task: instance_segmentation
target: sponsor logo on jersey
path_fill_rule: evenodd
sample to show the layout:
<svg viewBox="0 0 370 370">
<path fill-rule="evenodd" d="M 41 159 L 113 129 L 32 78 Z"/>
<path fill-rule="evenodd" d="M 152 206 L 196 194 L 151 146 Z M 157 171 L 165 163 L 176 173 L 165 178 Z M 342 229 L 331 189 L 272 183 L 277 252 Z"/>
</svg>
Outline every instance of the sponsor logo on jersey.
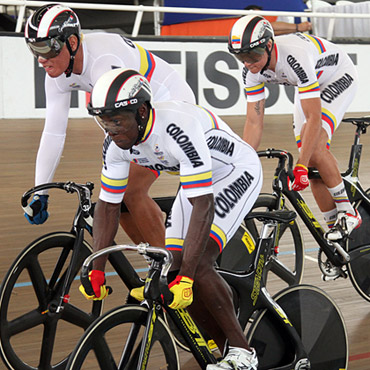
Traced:
<svg viewBox="0 0 370 370">
<path fill-rule="evenodd" d="M 292 55 L 288 55 L 287 60 L 288 63 L 296 74 L 302 84 L 307 82 L 309 81 L 306 73 L 301 65 Z"/>
<path fill-rule="evenodd" d="M 75 89 L 79 89 L 82 87 L 80 85 L 75 82 L 71 84 L 68 86 Z"/>
<path fill-rule="evenodd" d="M 328 103 L 330 103 L 334 100 L 344 91 L 352 85 L 353 80 L 352 76 L 347 73 L 346 74 L 337 80 L 330 84 L 324 89 L 322 91 L 320 95 L 321 99 Z"/>
<path fill-rule="evenodd" d="M 163 171 L 178 172 L 180 169 L 180 165 L 172 166 L 167 166 L 160 164 L 155 164 L 153 165 L 145 166 L 145 167 L 155 171 Z"/>
<path fill-rule="evenodd" d="M 231 184 L 226 187 L 219 192 L 215 197 L 215 212 L 220 218 L 225 218 L 229 212 L 233 209 L 240 199 L 246 192 L 249 187 L 254 179 L 254 177 L 245 170 L 244 173 Z"/>
<path fill-rule="evenodd" d="M 108 134 L 105 138 L 103 145 L 102 156 L 102 160 L 104 169 L 107 170 L 106 160 L 106 156 L 108 148 L 112 141 L 112 139 Z"/>
<path fill-rule="evenodd" d="M 336 54 L 332 54 L 318 60 L 316 64 L 315 69 L 317 69 L 321 68 L 325 66 L 330 66 L 337 65 L 339 60 L 339 55 L 338 53 Z"/>
<path fill-rule="evenodd" d="M 208 149 L 218 151 L 222 153 L 231 157 L 233 154 L 235 146 L 234 142 L 230 142 L 230 141 L 222 137 L 218 136 L 210 136 L 207 140 Z"/>
<path fill-rule="evenodd" d="M 180 127 L 173 123 L 170 123 L 167 128 L 166 131 L 180 147 L 183 151 L 190 161 L 194 169 L 195 168 L 204 165 L 204 164 L 189 138 Z"/>
<path fill-rule="evenodd" d="M 129 151 L 130 151 L 130 154 L 135 155 L 140 155 L 140 151 L 136 149 L 131 148 Z"/>
</svg>

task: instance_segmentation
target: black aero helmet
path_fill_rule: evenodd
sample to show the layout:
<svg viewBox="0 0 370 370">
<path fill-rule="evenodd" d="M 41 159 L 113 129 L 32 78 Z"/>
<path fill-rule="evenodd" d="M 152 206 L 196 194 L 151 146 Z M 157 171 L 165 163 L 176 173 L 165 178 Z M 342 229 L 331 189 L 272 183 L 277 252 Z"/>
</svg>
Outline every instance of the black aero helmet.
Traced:
<svg viewBox="0 0 370 370">
<path fill-rule="evenodd" d="M 231 54 L 235 54 L 255 52 L 261 54 L 264 52 L 269 40 L 273 40 L 274 36 L 273 28 L 268 20 L 260 16 L 250 15 L 242 17 L 235 22 L 230 32 L 228 42 L 228 48 Z"/>
<path fill-rule="evenodd" d="M 80 43 L 80 36 L 81 30 L 79 20 L 74 11 L 64 5 L 49 4 L 41 7 L 28 18 L 25 28 L 25 36 L 26 42 L 32 53 L 37 57 L 48 59 L 55 57 L 60 53 L 65 43 L 71 56 L 70 64 L 65 72 L 68 78 L 72 72 L 74 59 L 78 46 L 74 52 L 71 48 L 68 39 L 71 35 L 75 35 Z"/>
<path fill-rule="evenodd" d="M 105 129 L 104 120 L 100 117 L 117 115 L 123 111 L 130 111 L 135 114 L 139 132 L 137 143 L 140 142 L 145 130 L 145 126 L 138 112 L 139 107 L 144 103 L 147 103 L 150 109 L 152 104 L 152 92 L 151 87 L 147 79 L 137 71 L 131 69 L 117 68 L 104 73 L 97 81 L 92 91 L 90 102 L 87 107 L 89 114 L 93 116 L 101 127 Z"/>
</svg>

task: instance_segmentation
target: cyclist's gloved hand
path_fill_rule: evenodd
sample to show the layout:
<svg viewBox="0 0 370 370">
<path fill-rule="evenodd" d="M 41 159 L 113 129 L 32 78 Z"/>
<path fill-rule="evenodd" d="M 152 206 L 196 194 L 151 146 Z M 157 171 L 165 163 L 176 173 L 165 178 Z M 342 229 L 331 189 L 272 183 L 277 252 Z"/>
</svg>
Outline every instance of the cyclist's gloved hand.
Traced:
<svg viewBox="0 0 370 370">
<path fill-rule="evenodd" d="M 193 293 L 192 289 L 193 283 L 193 279 L 185 276 L 178 275 L 169 285 L 169 290 L 173 293 L 174 297 L 172 303 L 168 306 L 173 309 L 180 309 L 184 308 L 188 306 L 192 303 L 193 299 Z"/>
<path fill-rule="evenodd" d="M 84 295 L 86 299 L 91 300 L 102 300 L 106 298 L 110 294 L 112 290 L 109 286 L 105 286 L 105 272 L 98 270 L 92 270 L 89 274 L 89 279 L 88 283 L 83 282 L 84 285 L 80 285 L 79 290 Z"/>
<path fill-rule="evenodd" d="M 294 169 L 293 171 L 294 177 L 294 181 L 292 185 L 292 190 L 296 191 L 300 191 L 305 189 L 305 188 L 309 186 L 308 174 L 308 170 L 307 167 L 301 164 L 297 164 Z"/>
<path fill-rule="evenodd" d="M 30 224 L 38 224 L 36 225 L 42 224 L 46 221 L 49 215 L 47 211 L 48 205 L 48 199 L 49 195 L 41 195 L 35 194 L 37 195 L 34 195 L 33 199 L 30 204 L 22 208 L 25 212 L 25 216 L 27 220 L 28 220 Z"/>
</svg>

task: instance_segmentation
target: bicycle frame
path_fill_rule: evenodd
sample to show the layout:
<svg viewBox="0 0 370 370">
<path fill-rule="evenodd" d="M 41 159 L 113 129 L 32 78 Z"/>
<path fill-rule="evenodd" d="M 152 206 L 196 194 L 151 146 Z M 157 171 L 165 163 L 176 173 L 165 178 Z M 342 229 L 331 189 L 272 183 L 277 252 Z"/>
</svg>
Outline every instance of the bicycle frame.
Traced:
<svg viewBox="0 0 370 370">
<path fill-rule="evenodd" d="M 89 182 L 83 185 L 72 182 L 55 182 L 40 185 L 32 188 L 23 194 L 21 201 L 22 206 L 25 207 L 30 196 L 38 191 L 55 188 L 64 190 L 69 193 L 78 193 L 79 205 L 74 217 L 70 233 L 76 236 L 72 251 L 71 260 L 66 270 L 60 280 L 64 282 L 60 292 L 61 293 L 58 302 L 52 302 L 49 306 L 49 312 L 60 313 L 63 309 L 65 302 L 68 302 L 69 296 L 69 291 L 75 275 L 80 267 L 79 261 L 81 246 L 84 239 L 84 232 L 85 228 L 91 235 L 91 222 L 92 218 L 91 213 L 92 209 L 91 196 L 94 185 Z M 123 253 L 112 253 L 109 257 L 109 261 L 123 282 L 129 290 L 142 285 L 143 283 L 133 267 Z M 53 276 L 51 277 L 49 285 L 52 286 L 57 283 L 57 272 L 61 270 L 65 256 L 60 256 L 55 268 Z M 102 302 L 95 300 L 92 313 L 96 317 L 100 315 Z"/>
<path fill-rule="evenodd" d="M 343 247 L 337 243 L 328 242 L 324 237 L 324 230 L 316 218 L 300 193 L 290 189 L 290 184 L 294 178 L 292 171 L 293 163 L 293 158 L 291 154 L 283 150 L 275 149 L 266 149 L 268 150 L 258 152 L 259 157 L 278 158 L 278 164 L 275 170 L 274 177 L 272 184 L 273 193 L 276 197 L 276 209 L 282 209 L 284 206 L 284 196 L 288 199 L 295 210 L 300 216 L 306 226 L 314 238 L 329 260 L 336 266 L 342 266 L 350 260 L 353 260 L 365 252 L 370 253 L 369 249 L 370 245 L 364 245 L 346 253 Z M 348 168 L 342 175 L 344 183 L 351 202 L 364 201 L 370 208 L 370 200 L 367 196 L 360 183 L 358 176 L 362 147 L 360 143 L 360 137 L 361 133 L 365 133 L 367 125 L 357 122 L 357 126 L 354 143 L 351 148 L 350 157 Z M 319 172 L 314 168 L 309 168 L 309 179 L 317 179 L 321 178 Z M 286 161 L 288 163 L 286 169 Z"/>
<path fill-rule="evenodd" d="M 209 348 L 201 332 L 186 309 L 174 310 L 170 309 L 165 302 L 172 302 L 172 293 L 168 290 L 167 281 L 167 273 L 173 257 L 166 249 L 151 247 L 146 244 L 139 244 L 138 246 L 126 245 L 118 245 L 106 248 L 94 253 L 86 259 L 81 270 L 81 281 L 88 279 L 88 267 L 94 259 L 106 254 L 123 250 L 136 250 L 141 254 L 145 254 L 154 259 L 153 260 L 146 282 L 144 293 L 146 299 L 140 304 L 148 308 L 145 331 L 142 339 L 137 369 L 146 369 L 152 337 L 155 329 L 156 318 L 162 314 L 163 306 L 191 349 L 191 351 L 201 368 L 205 369 L 207 365 L 217 362 Z M 262 273 L 268 253 L 271 249 L 273 231 L 277 226 L 277 222 L 289 222 L 295 218 L 295 212 L 277 211 L 268 214 L 269 220 L 263 219 L 264 223 L 259 241 L 257 245 L 257 251 L 251 272 L 239 273 L 218 269 L 219 273 L 231 286 L 235 288 L 240 298 L 239 321 L 244 329 L 254 310 L 265 309 L 271 311 L 280 324 L 282 329 L 286 331 L 288 337 L 296 350 L 296 355 L 292 363 L 278 368 L 281 370 L 290 370 L 297 364 L 310 364 L 302 342 L 297 332 L 282 309 L 271 297 L 265 288 Z M 129 354 L 135 341 L 137 332 L 134 325 L 131 330 L 121 357 L 120 366 L 127 365 Z M 265 213 L 252 213 L 249 217 L 267 217 Z M 160 261 L 164 254 L 164 263 Z M 163 294 L 164 302 L 162 301 L 161 294 Z M 275 218 L 273 222 L 270 217 Z"/>
<path fill-rule="evenodd" d="M 301 339 L 282 308 L 274 301 L 266 289 L 263 274 L 263 270 L 273 245 L 275 231 L 279 223 L 285 223 L 293 221 L 297 215 L 293 212 L 285 211 L 276 211 L 272 212 L 251 212 L 246 218 L 256 218 L 263 222 L 260 236 L 257 243 L 255 256 L 251 272 L 234 272 L 218 269 L 219 274 L 227 281 L 227 283 L 237 291 L 239 297 L 239 301 L 238 319 L 242 328 L 245 328 L 253 313 L 257 310 L 269 310 L 280 324 L 281 330 L 285 331 L 293 346 L 296 350 L 296 355 L 292 363 L 279 367 L 279 370 L 291 370 L 297 364 L 303 365 L 304 364 L 308 365 L 309 361 Z"/>
</svg>

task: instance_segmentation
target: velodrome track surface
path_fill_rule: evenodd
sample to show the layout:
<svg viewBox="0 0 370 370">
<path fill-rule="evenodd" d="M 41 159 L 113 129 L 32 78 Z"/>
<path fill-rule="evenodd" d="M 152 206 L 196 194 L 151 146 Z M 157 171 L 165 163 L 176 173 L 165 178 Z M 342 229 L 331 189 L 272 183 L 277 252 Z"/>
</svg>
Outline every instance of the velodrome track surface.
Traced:
<svg viewBox="0 0 370 370">
<path fill-rule="evenodd" d="M 33 186 L 34 172 L 34 164 L 43 124 L 42 120 L 31 120 L 0 120 L 0 244 L 0 279 L 2 280 L 11 263 L 26 245 L 41 235 L 53 231 L 69 231 L 76 206 L 76 197 L 57 190 L 50 191 L 50 217 L 44 225 L 31 227 L 25 219 L 19 202 L 23 192 Z M 312 237 L 301 223 L 306 251 L 305 269 L 303 283 L 317 285 L 326 291 L 338 304 L 344 316 L 349 336 L 350 354 L 349 370 L 370 370 L 370 303 L 363 300 L 354 289 L 348 279 L 331 282 L 323 282 L 315 259 L 317 255 L 317 246 Z M 91 119 L 71 119 L 69 125 L 64 153 L 54 181 L 94 182 L 96 186 L 93 197 L 94 201 L 98 198 L 103 133 Z M 271 147 L 289 150 L 296 156 L 297 152 L 292 131 L 291 116 L 281 115 L 277 116 L 267 116 L 263 139 L 260 149 Z M 345 169 L 348 163 L 349 151 L 353 141 L 354 129 L 352 125 L 342 123 L 333 140 L 332 149 L 338 160 L 341 170 Z M 177 177 L 162 175 L 155 183 L 150 191 L 153 196 L 166 196 L 175 194 L 178 184 Z M 360 170 L 360 178 L 365 189 L 370 188 L 370 134 L 362 136 L 363 152 Z M 122 304 L 126 290 L 115 276 L 110 276 L 108 282 L 114 289 L 114 293 L 106 301 L 105 310 Z M 263 192 L 270 192 L 274 161 L 263 160 L 264 176 Z M 199 368 L 192 358 L 190 354 L 180 351 L 182 369 L 191 370 Z M 223 117 L 237 133 L 241 135 L 244 117 Z M 317 217 L 322 221 L 310 191 L 306 190 L 303 194 Z M 58 352 L 68 351 L 72 341 L 61 340 L 56 344 Z M 27 359 L 36 359 L 38 354 L 33 351 L 25 344 L 24 355 Z M 139 257 L 130 256 L 136 268 L 141 268 L 146 265 Z M 121 229 L 116 239 L 120 243 L 130 242 Z M 0 369 L 6 368 L 0 361 Z M 271 287 L 278 290 L 278 284 Z M 352 115 L 361 117 L 361 113 Z"/>
</svg>

